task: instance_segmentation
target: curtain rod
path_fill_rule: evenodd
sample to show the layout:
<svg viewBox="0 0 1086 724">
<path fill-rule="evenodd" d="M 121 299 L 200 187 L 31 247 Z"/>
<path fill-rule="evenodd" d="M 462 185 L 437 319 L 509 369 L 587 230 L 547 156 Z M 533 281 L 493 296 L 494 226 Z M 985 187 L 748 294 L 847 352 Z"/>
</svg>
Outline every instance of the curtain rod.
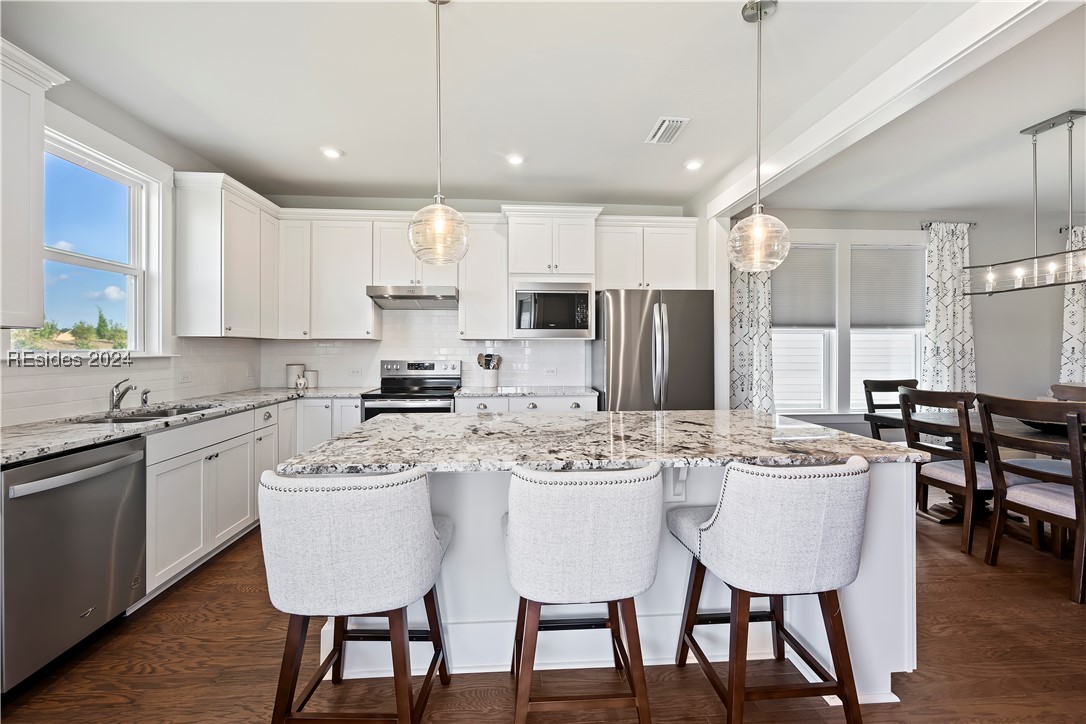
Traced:
<svg viewBox="0 0 1086 724">
<path fill-rule="evenodd" d="M 976 227 L 978 224 L 978 222 L 944 222 L 922 221 L 920 225 L 921 230 L 925 231 L 929 230 L 930 226 L 934 223 L 967 223 L 970 228 Z"/>
</svg>

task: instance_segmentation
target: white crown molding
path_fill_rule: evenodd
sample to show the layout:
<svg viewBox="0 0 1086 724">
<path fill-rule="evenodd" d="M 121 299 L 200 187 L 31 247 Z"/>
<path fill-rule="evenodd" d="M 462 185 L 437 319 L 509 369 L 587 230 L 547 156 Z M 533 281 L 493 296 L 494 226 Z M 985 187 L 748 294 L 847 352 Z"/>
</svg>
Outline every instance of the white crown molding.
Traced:
<svg viewBox="0 0 1086 724">
<path fill-rule="evenodd" d="M 45 89 L 67 82 L 70 79 L 5 39 L 0 39 L 0 61 L 4 69 L 16 72 Z"/>
<path fill-rule="evenodd" d="M 556 217 L 597 218 L 602 211 L 602 207 L 596 206 L 566 206 L 506 205 L 502 204 L 501 210 L 506 217 Z"/>
<path fill-rule="evenodd" d="M 263 210 L 274 215 L 278 216 L 280 211 L 279 207 L 264 197 L 225 174 L 221 173 L 199 172 L 174 172 L 174 186 L 178 189 L 217 190 L 227 189 L 250 201 Z"/>
<path fill-rule="evenodd" d="M 278 215 L 281 220 L 336 221 L 344 221 L 348 220 L 359 221 L 398 223 L 408 224 L 416 212 L 408 211 L 399 211 L 355 209 L 281 208 Z M 502 214 L 493 212 L 468 212 L 462 214 L 468 223 L 506 224 L 506 219 Z"/>
<path fill-rule="evenodd" d="M 698 220 L 696 217 L 639 216 L 623 215 L 601 215 L 596 220 L 596 227 L 627 227 L 634 226 L 658 228 L 666 227 L 671 228 L 696 228 Z"/>
</svg>

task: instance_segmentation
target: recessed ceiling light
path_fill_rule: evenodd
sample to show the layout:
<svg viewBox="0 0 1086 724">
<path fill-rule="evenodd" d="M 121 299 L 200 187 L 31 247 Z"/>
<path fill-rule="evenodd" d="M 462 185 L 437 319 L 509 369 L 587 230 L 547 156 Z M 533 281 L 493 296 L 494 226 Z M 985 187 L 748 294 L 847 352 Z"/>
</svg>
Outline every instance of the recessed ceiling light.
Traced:
<svg viewBox="0 0 1086 724">
<path fill-rule="evenodd" d="M 696 171 L 700 169 L 704 162 L 698 159 L 693 159 L 688 161 L 684 164 L 686 169 L 690 171 Z"/>
<path fill-rule="evenodd" d="M 505 157 L 507 161 L 510 165 L 518 166 L 524 163 L 524 158 L 522 155 L 513 153 Z"/>
<path fill-rule="evenodd" d="M 337 159 L 345 155 L 343 151 L 337 148 L 330 146 L 322 146 L 320 149 L 321 153 L 326 157 L 330 159 Z"/>
</svg>

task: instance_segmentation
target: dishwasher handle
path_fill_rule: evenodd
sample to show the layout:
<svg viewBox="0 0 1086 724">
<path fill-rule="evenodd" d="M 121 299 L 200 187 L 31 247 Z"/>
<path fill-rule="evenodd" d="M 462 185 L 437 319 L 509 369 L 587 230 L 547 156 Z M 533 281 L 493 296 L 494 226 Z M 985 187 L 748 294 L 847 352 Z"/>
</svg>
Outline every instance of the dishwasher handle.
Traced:
<svg viewBox="0 0 1086 724">
<path fill-rule="evenodd" d="M 76 483 L 111 472 L 136 463 L 144 459 L 144 452 L 140 451 L 129 455 L 88 468 L 10 487 L 8 497 L 12 499 L 26 496 L 54 489 Z"/>
</svg>

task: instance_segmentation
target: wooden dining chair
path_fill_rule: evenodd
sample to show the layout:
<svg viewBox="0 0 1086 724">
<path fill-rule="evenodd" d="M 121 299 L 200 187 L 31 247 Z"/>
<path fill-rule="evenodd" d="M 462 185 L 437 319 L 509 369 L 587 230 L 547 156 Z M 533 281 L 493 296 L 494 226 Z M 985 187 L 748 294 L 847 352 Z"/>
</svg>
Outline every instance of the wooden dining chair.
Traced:
<svg viewBox="0 0 1086 724">
<path fill-rule="evenodd" d="M 873 414 L 878 410 L 899 409 L 897 394 L 900 387 L 915 388 L 919 385 L 916 379 L 901 379 L 899 380 L 863 380 L 863 384 L 866 403 L 868 413 Z M 881 440 L 881 429 L 893 429 L 893 426 L 871 421 L 870 425 L 872 438 Z M 877 393 L 894 393 L 893 401 L 876 403 L 873 396 Z"/>
<path fill-rule="evenodd" d="M 990 565 L 996 565 L 1009 510 L 1047 522 L 1053 526 L 1053 540 L 1062 540 L 1062 530 L 1073 530 L 1075 535 L 1072 574 L 1071 599 L 1080 604 L 1086 602 L 1086 508 L 1084 504 L 1084 471 L 1086 456 L 1083 434 L 1086 427 L 1086 402 L 1035 401 L 979 395 L 977 399 L 988 455 L 988 464 L 994 484 L 994 517 L 990 528 L 985 560 Z M 993 424 L 993 416 L 1002 416 L 1026 420 L 1066 425 L 1067 447 L 1063 448 L 1063 441 L 1036 437 L 1022 437 L 1003 432 Z M 1029 452 L 1061 459 L 1027 458 L 1005 458 L 1001 448 Z M 1011 476 L 1028 478 L 1024 483 L 1010 484 Z"/>
<path fill-rule="evenodd" d="M 1086 385 L 1070 384 L 1054 384 L 1050 387 L 1050 391 L 1055 400 L 1060 401 L 1086 402 Z"/>
</svg>

